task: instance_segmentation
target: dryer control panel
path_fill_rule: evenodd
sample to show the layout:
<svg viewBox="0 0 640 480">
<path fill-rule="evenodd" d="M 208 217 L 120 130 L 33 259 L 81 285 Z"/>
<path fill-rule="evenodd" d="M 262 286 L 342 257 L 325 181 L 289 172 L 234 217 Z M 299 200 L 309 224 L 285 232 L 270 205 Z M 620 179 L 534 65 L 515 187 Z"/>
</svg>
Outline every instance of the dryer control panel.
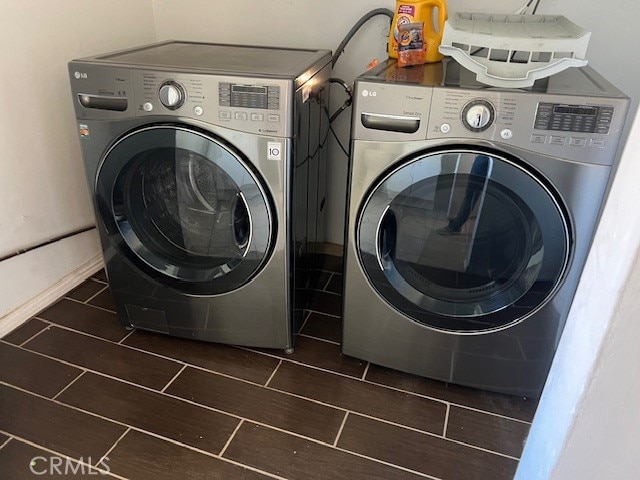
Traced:
<svg viewBox="0 0 640 480">
<path fill-rule="evenodd" d="M 615 156 L 626 112 L 626 100 L 614 98 L 588 98 L 563 96 L 555 94 L 534 94 L 522 91 L 494 90 L 477 91 L 458 88 L 434 88 L 430 107 L 427 139 L 450 139 L 495 141 L 540 153 L 570 160 L 599 164 L 611 164 Z"/>
<path fill-rule="evenodd" d="M 545 103 L 541 102 L 538 105 L 535 121 L 535 128 L 541 130 L 574 132 L 575 133 L 587 133 L 608 134 L 610 129 L 614 112 L 614 108 L 610 106 L 601 106 L 573 104 L 561 104 Z"/>
</svg>

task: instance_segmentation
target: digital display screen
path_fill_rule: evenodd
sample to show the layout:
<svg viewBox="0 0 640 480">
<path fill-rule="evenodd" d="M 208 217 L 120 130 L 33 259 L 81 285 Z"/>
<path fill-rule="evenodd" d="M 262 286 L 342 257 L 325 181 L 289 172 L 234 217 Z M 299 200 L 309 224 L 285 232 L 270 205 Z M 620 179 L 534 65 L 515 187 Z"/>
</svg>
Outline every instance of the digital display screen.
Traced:
<svg viewBox="0 0 640 480">
<path fill-rule="evenodd" d="M 587 115 L 585 116 L 596 116 L 598 112 L 598 109 L 594 107 L 574 106 L 564 106 L 558 105 L 554 107 L 553 113 L 556 114 Z"/>
<path fill-rule="evenodd" d="M 265 87 L 253 86 L 233 85 L 231 90 L 235 93 L 241 93 L 260 94 L 264 95 L 267 94 L 267 88 Z"/>
</svg>

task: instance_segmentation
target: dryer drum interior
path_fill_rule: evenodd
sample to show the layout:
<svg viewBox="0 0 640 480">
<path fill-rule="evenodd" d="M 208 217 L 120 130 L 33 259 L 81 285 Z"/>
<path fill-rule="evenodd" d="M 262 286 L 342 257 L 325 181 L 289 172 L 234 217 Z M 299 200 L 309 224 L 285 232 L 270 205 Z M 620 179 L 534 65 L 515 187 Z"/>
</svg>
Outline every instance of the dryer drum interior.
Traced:
<svg viewBox="0 0 640 480">
<path fill-rule="evenodd" d="M 568 221 L 557 196 L 536 173 L 527 170 L 508 157 L 491 152 L 461 149 L 423 153 L 404 160 L 392 171 L 375 182 L 361 209 L 356 233 L 360 261 L 370 283 L 387 303 L 417 323 L 442 331 L 466 333 L 484 333 L 505 328 L 520 321 L 543 306 L 561 284 L 570 256 L 571 235 Z"/>
</svg>

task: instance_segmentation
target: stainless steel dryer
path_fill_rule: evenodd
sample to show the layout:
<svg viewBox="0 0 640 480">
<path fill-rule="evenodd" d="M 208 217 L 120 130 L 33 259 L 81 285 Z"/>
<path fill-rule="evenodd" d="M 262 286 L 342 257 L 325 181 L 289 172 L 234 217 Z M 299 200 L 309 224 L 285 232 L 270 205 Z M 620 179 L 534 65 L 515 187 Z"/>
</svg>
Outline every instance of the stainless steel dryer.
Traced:
<svg viewBox="0 0 640 480">
<path fill-rule="evenodd" d="M 478 85 L 473 74 L 452 62 L 400 69 L 391 61 L 357 78 L 353 115 L 344 290 L 344 353 L 388 367 L 445 381 L 494 391 L 536 397 L 541 392 L 572 301 L 608 187 L 629 102 L 627 97 L 589 67 L 568 69 L 525 90 L 502 90 Z"/>
<path fill-rule="evenodd" d="M 183 337 L 218 342 L 276 348 L 291 348 L 294 307 L 304 299 L 305 277 L 309 260 L 322 236 L 325 162 L 322 142 L 329 127 L 322 107 L 328 102 L 326 84 L 330 75 L 330 52 L 322 50 L 296 50 L 172 41 L 73 61 L 69 65 L 72 92 L 87 177 L 93 197 L 108 276 L 119 316 L 125 325 Z"/>
</svg>

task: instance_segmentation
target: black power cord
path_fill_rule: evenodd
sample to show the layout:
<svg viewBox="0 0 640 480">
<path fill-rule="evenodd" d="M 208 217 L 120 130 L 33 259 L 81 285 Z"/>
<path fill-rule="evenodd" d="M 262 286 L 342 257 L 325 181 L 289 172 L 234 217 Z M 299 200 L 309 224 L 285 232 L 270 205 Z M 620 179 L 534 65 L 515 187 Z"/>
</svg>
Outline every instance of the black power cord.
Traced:
<svg viewBox="0 0 640 480">
<path fill-rule="evenodd" d="M 348 97 L 340 108 L 335 112 L 329 116 L 329 124 L 333 123 L 338 116 L 352 104 L 353 98 L 352 90 L 350 86 L 343 80 L 339 78 L 330 78 L 329 81 L 331 83 L 335 83 L 341 85 L 345 91 Z"/>
<path fill-rule="evenodd" d="M 538 8 L 541 1 L 542 0 L 536 0 L 536 3 L 532 12 L 532 14 L 536 14 Z M 529 5 L 534 1 L 532 0 L 533 1 L 529 2 Z"/>
<path fill-rule="evenodd" d="M 332 67 L 334 67 L 347 45 L 363 25 L 372 18 L 381 15 L 388 16 L 391 23 L 395 14 L 392 10 L 384 8 L 378 8 L 367 13 L 358 20 L 340 43 L 332 57 Z M 344 154 L 348 157 L 350 156 L 349 150 L 344 147 L 333 127 L 332 124 L 344 111 L 352 105 L 353 99 L 353 94 L 352 89 L 342 78 L 330 78 L 329 82 L 341 85 L 348 97 L 343 104 L 339 107 L 337 111 L 331 114 L 325 105 L 323 109 L 328 118 L 329 126 L 328 135 L 329 131 L 334 137 L 338 145 Z"/>
</svg>

